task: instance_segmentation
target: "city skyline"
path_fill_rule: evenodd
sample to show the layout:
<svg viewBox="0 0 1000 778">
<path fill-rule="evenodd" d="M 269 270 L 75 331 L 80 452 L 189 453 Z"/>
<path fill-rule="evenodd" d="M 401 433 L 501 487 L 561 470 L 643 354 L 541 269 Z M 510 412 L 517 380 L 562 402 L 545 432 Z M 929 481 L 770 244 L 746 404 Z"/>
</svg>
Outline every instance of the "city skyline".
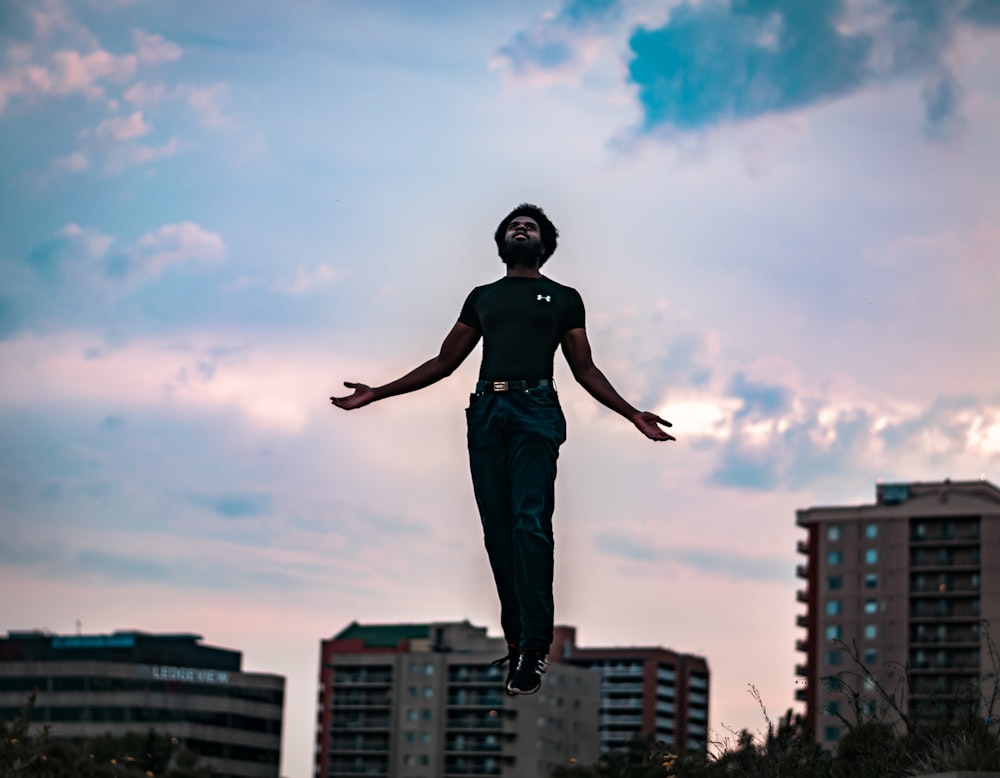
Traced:
<svg viewBox="0 0 1000 778">
<path fill-rule="evenodd" d="M 434 354 L 471 288 L 501 275 L 491 234 L 504 214 L 525 199 L 542 205 L 560 229 L 560 244 L 545 273 L 582 291 L 596 361 L 626 398 L 671 420 L 678 442 L 654 446 L 583 393 L 557 354 L 555 376 L 568 420 L 556 500 L 556 623 L 577 625 L 582 645 L 653 645 L 706 657 L 712 669 L 711 733 L 765 726 L 748 684 L 776 714 L 795 704 L 797 509 L 871 502 L 877 481 L 1000 480 L 1000 366 L 995 358 L 1000 286 L 999 17 L 983 0 L 949 0 L 917 8 L 901 0 L 725 2 L 574 0 L 544 4 L 299 2 L 282 9 L 254 0 L 235 8 L 142 0 L 49 0 L 9 3 L 0 20 L 0 198 L 0 503 L 0 588 L 0 629 L 195 631 L 213 644 L 240 646 L 246 667 L 287 677 L 282 775 L 298 778 L 311 772 L 318 642 L 351 622 L 473 621 L 499 633 L 498 613 L 465 461 L 463 409 L 478 366 L 478 352 L 442 384 L 347 415 L 328 406 L 346 379 L 383 383 Z"/>
</svg>

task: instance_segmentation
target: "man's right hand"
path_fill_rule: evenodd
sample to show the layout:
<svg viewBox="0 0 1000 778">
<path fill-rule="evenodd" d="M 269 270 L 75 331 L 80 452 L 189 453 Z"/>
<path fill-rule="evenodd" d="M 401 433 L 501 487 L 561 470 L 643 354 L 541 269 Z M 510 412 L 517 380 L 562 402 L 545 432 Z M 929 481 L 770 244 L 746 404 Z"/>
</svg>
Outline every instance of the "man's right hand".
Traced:
<svg viewBox="0 0 1000 778">
<path fill-rule="evenodd" d="M 371 403 L 376 399 L 375 393 L 373 389 L 367 385 L 355 382 L 344 382 L 345 386 L 355 391 L 352 394 L 344 397 L 331 397 L 330 399 L 333 405 L 345 410 L 351 410 L 359 408 Z"/>
</svg>

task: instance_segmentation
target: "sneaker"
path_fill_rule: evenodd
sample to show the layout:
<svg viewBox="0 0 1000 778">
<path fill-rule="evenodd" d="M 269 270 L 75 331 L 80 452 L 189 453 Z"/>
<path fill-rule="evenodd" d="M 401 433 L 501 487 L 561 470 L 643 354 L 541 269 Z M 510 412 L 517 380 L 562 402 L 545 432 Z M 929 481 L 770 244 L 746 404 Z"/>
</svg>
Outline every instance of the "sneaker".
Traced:
<svg viewBox="0 0 1000 778">
<path fill-rule="evenodd" d="M 513 678 L 517 666 L 519 655 L 519 649 L 515 644 L 507 643 L 508 655 L 491 662 L 491 666 L 499 667 L 507 663 L 507 676 L 505 682 L 505 690 Z"/>
<path fill-rule="evenodd" d="M 545 652 L 528 650 L 520 653 L 516 669 L 512 678 L 507 685 L 507 692 L 511 695 L 523 694 L 524 695 L 533 694 L 539 690 L 541 683 L 541 675 L 547 670 L 548 664 L 545 658 Z"/>
</svg>

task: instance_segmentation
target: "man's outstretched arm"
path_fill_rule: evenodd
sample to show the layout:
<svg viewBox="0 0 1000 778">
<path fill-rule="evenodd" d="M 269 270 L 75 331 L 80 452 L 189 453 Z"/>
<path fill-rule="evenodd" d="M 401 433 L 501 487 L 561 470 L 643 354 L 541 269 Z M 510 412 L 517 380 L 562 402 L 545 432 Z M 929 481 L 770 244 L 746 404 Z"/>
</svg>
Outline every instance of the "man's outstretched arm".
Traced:
<svg viewBox="0 0 1000 778">
<path fill-rule="evenodd" d="M 590 345 L 584 328 L 574 328 L 565 333 L 562 340 L 562 349 L 575 379 L 596 399 L 610 409 L 618 413 L 630 421 L 647 437 L 655 441 L 676 440 L 673 436 L 661 429 L 659 425 L 670 427 L 671 423 L 648 411 L 639 411 L 622 398 L 614 388 L 600 369 L 594 364 Z"/>
<path fill-rule="evenodd" d="M 344 382 L 345 386 L 354 390 L 353 394 L 342 397 L 330 397 L 332 404 L 347 411 L 362 407 L 375 401 L 425 388 L 451 374 L 471 352 L 480 338 L 480 333 L 474 328 L 458 322 L 447 335 L 437 355 L 400 378 L 382 386 L 373 387 L 357 382 Z"/>
</svg>

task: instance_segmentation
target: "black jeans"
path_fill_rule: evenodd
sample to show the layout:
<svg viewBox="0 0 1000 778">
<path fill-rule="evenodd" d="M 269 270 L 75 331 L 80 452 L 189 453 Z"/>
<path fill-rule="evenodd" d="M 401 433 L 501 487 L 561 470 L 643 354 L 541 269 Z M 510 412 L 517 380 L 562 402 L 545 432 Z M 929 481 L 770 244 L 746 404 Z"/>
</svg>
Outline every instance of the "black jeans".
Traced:
<svg viewBox="0 0 1000 778">
<path fill-rule="evenodd" d="M 566 437 L 565 419 L 554 387 L 541 387 L 524 390 L 471 395 L 467 411 L 468 445 L 473 486 L 483 528 L 485 544 L 500 600 L 502 629 L 508 642 L 525 650 L 547 652 L 552 640 L 554 617 L 553 588 L 554 545 L 552 522 L 558 449 Z"/>
</svg>

